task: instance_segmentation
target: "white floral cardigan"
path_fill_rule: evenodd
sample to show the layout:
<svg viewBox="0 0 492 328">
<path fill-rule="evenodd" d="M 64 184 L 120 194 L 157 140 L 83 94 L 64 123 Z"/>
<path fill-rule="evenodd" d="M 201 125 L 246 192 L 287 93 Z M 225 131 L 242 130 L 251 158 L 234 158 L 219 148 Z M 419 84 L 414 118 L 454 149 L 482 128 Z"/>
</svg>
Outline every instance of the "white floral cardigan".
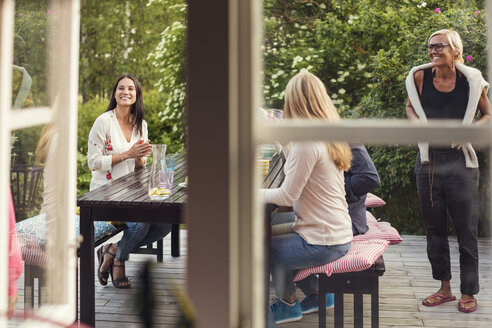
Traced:
<svg viewBox="0 0 492 328">
<path fill-rule="evenodd" d="M 136 127 L 133 128 L 130 143 L 126 140 L 121 129 L 116 117 L 114 110 L 103 113 L 99 116 L 94 123 L 89 134 L 88 147 L 88 165 L 92 172 L 92 178 L 90 186 L 90 191 L 135 170 L 135 159 L 128 159 L 122 162 L 112 165 L 112 154 L 120 154 L 130 149 L 132 145 L 140 139 L 148 141 L 148 135 L 147 124 L 145 120 L 142 123 L 142 135 L 139 134 Z"/>
</svg>

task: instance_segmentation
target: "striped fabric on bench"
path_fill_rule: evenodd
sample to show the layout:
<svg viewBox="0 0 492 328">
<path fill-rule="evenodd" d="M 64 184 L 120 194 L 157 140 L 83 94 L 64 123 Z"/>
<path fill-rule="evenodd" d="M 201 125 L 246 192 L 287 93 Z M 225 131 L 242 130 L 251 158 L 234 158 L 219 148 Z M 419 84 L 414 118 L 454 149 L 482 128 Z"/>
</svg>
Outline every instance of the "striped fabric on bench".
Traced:
<svg viewBox="0 0 492 328">
<path fill-rule="evenodd" d="M 41 266 L 46 264 L 46 259 L 44 250 L 46 239 L 46 214 L 41 214 L 31 218 L 21 221 L 16 224 L 16 228 L 21 248 L 23 261 L 27 264 Z M 109 236 L 111 237 L 124 230 L 124 227 L 116 227 L 109 223 L 104 221 L 94 221 L 94 237 L 96 242 L 96 246 L 99 245 L 98 241 L 102 241 L 105 237 Z M 80 235 L 79 217 L 77 214 L 76 219 L 76 236 Z"/>
<path fill-rule="evenodd" d="M 375 262 L 384 252 L 389 244 L 389 242 L 381 239 L 373 239 L 375 240 L 359 241 L 353 241 L 350 248 L 347 253 L 347 254 L 335 261 L 319 266 L 299 270 L 294 277 L 294 281 L 299 281 L 313 274 L 323 273 L 330 277 L 333 273 L 356 272 L 365 270 L 372 266 Z"/>
<path fill-rule="evenodd" d="M 34 308 L 34 301 L 35 287 L 34 280 L 38 279 L 38 303 L 40 306 L 43 301 L 44 295 L 43 287 L 45 286 L 44 268 L 49 262 L 45 252 L 46 234 L 46 214 L 39 215 L 16 223 L 16 228 L 19 242 L 24 263 L 24 311 Z M 99 246 L 125 229 L 125 225 L 115 226 L 105 221 L 94 221 L 94 233 L 95 247 Z M 150 245 L 145 248 L 134 249 L 131 253 L 150 254 L 156 255 L 158 263 L 163 261 L 163 241 L 162 239 L 157 242 L 157 249 Z M 80 218 L 77 214 L 76 219 L 76 236 L 80 236 Z"/>
<path fill-rule="evenodd" d="M 378 257 L 382 255 L 386 249 L 388 245 L 392 245 L 400 243 L 402 239 L 397 230 L 391 226 L 388 222 L 378 222 L 370 212 L 366 212 L 369 229 L 364 235 L 358 235 L 353 238 L 352 244 L 346 255 L 335 261 L 320 266 L 303 269 L 298 271 L 293 281 L 298 281 L 303 279 L 312 274 L 319 273 L 324 273 L 328 276 L 334 273 L 353 272 L 362 271 L 372 266 Z"/>
<path fill-rule="evenodd" d="M 379 294 L 378 279 L 385 271 L 382 255 L 389 244 L 399 244 L 402 240 L 397 230 L 392 227 L 389 223 L 377 221 L 370 212 L 367 212 L 369 230 L 363 235 L 354 236 L 351 246 L 346 255 L 335 261 L 319 266 L 299 270 L 294 277 L 294 281 L 299 281 L 313 274 L 319 274 L 319 292 L 321 296 L 329 292 L 335 292 L 335 327 L 343 325 L 343 293 L 354 294 L 354 327 L 363 327 L 363 317 L 362 294 L 371 294 L 371 317 L 372 327 L 378 327 L 379 321 L 379 307 L 378 298 Z M 324 305 L 320 303 L 319 320 L 319 327 L 326 327 L 326 310 Z M 326 297 L 320 297 L 323 302 Z M 379 265 L 375 265 L 378 260 Z"/>
</svg>

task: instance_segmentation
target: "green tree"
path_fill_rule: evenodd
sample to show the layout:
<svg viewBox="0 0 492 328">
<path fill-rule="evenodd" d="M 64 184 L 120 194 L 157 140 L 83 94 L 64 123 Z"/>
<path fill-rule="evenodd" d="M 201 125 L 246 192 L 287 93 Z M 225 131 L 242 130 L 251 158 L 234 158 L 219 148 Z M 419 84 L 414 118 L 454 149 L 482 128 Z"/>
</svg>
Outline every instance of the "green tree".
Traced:
<svg viewBox="0 0 492 328">
<path fill-rule="evenodd" d="M 152 1 L 143 0 L 107 1 L 86 0 L 81 4 L 80 62 L 80 89 L 84 103 L 97 96 L 107 97 L 118 77 L 125 73 L 133 73 L 143 85 L 152 88 L 160 77 L 160 73 L 147 58 L 148 54 L 153 50 L 160 41 L 160 35 L 162 28 L 168 25 L 169 15 L 166 7 Z"/>
<path fill-rule="evenodd" d="M 163 107 L 157 112 L 161 123 L 166 125 L 166 132 L 172 135 L 171 139 L 184 143 L 184 133 L 185 119 L 184 115 L 185 97 L 185 50 L 186 22 L 186 4 L 184 0 L 151 0 L 151 4 L 159 4 L 165 7 L 168 16 L 167 25 L 160 34 L 160 41 L 148 56 L 149 61 L 160 72 L 160 77 L 155 84 L 159 92 L 164 93 L 169 95 Z"/>
<path fill-rule="evenodd" d="M 48 26 L 49 18 L 51 14 L 45 1 L 41 1 L 35 4 L 27 1 L 16 1 L 16 12 L 14 30 L 14 59 L 13 64 L 22 67 L 28 72 L 32 79 L 31 90 L 29 101 L 26 105 L 44 106 L 48 105 L 47 92 L 48 54 L 48 41 L 49 33 Z M 14 74 L 14 95 L 20 84 L 20 80 Z"/>
</svg>

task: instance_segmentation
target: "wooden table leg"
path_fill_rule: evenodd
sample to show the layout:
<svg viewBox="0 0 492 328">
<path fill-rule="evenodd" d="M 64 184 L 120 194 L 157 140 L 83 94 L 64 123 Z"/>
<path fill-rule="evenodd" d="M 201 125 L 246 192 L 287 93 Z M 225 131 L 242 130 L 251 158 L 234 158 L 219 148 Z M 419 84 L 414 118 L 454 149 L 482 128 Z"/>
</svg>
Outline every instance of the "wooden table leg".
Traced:
<svg viewBox="0 0 492 328">
<path fill-rule="evenodd" d="M 80 207 L 80 233 L 83 237 L 83 241 L 80 250 L 80 290 L 82 291 L 80 294 L 80 314 L 81 322 L 90 326 L 95 326 L 95 310 L 94 259 L 94 225 L 92 219 L 92 209 Z"/>
<path fill-rule="evenodd" d="M 178 224 L 172 224 L 171 235 L 171 253 L 172 257 L 179 257 L 180 255 L 180 225 Z"/>
<path fill-rule="evenodd" d="M 266 319 L 265 318 L 266 327 L 270 327 L 269 323 L 270 320 L 275 321 L 270 316 L 273 318 L 273 313 L 270 313 L 269 295 L 270 289 L 270 274 L 271 270 L 270 265 L 270 257 L 271 249 L 270 251 L 271 243 L 271 216 L 273 211 L 277 206 L 273 204 L 266 204 L 264 214 L 264 223 L 265 237 L 264 242 L 265 246 L 264 251 L 265 256 L 264 259 L 264 266 L 265 270 L 264 274 L 265 292 L 265 296 L 264 296 Z"/>
</svg>

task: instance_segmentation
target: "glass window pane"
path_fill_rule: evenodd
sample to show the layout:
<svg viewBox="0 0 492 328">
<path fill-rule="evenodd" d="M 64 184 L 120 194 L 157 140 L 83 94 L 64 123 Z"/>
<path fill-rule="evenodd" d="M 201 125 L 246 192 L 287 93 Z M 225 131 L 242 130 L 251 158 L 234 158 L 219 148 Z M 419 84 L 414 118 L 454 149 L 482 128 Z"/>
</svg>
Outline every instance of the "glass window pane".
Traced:
<svg viewBox="0 0 492 328">
<path fill-rule="evenodd" d="M 14 34 L 14 45 L 12 99 L 13 108 L 43 107 L 48 105 L 48 52 L 49 22 L 51 14 L 49 7 L 49 1 L 45 0 L 37 1 L 18 1 L 16 3 Z"/>
<path fill-rule="evenodd" d="M 24 266 L 24 272 L 17 281 L 17 286 L 19 290 L 19 298 L 16 305 L 15 315 L 11 323 L 19 324 L 23 321 L 24 309 L 28 311 L 37 309 L 40 303 L 46 304 L 48 292 L 44 278 L 44 273 L 46 261 L 45 253 L 47 224 L 46 215 L 42 210 L 46 203 L 43 198 L 45 191 L 49 190 L 48 182 L 45 178 L 46 158 L 46 148 L 42 145 L 46 139 L 46 128 L 42 126 L 28 128 L 14 131 L 11 136 L 11 151 L 10 188 L 12 195 L 16 221 L 16 231 L 18 243 Z"/>
<path fill-rule="evenodd" d="M 43 164 L 36 155 L 36 150 L 43 128 L 40 126 L 15 131 L 12 133 L 11 142 L 11 186 L 14 197 L 14 204 L 16 207 L 16 216 L 18 222 L 28 217 L 33 216 L 39 213 L 41 202 L 42 204 L 42 172 Z"/>
</svg>

